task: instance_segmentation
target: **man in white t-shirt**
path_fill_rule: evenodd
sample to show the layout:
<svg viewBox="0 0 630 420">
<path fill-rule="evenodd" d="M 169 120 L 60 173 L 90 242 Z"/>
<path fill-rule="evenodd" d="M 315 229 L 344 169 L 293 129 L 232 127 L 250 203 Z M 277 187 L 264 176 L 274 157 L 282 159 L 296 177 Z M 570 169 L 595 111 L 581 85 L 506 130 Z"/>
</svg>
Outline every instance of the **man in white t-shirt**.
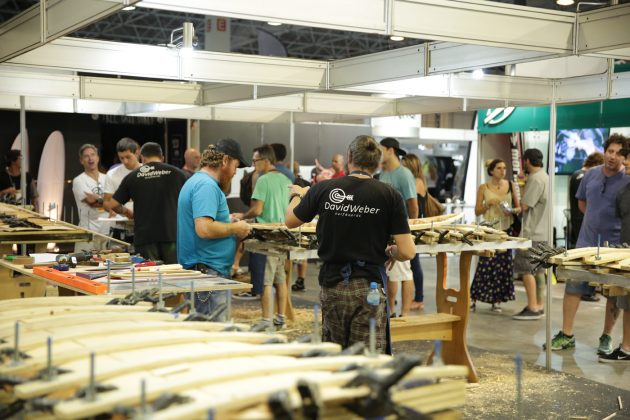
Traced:
<svg viewBox="0 0 630 420">
<path fill-rule="evenodd" d="M 72 187 L 78 210 L 79 216 L 79 226 L 100 233 L 107 234 L 108 227 L 105 223 L 98 220 L 98 219 L 107 215 L 103 207 L 103 185 L 105 181 L 105 175 L 98 170 L 99 160 L 98 149 L 93 144 L 84 144 L 79 151 L 80 162 L 85 171 L 73 179 Z M 102 248 L 105 242 L 104 238 L 94 237 L 93 242 L 80 242 L 75 245 L 75 251 L 98 249 Z"/>
<path fill-rule="evenodd" d="M 117 155 L 121 164 L 110 169 L 107 174 L 104 186 L 104 206 L 106 210 L 112 210 L 111 199 L 125 177 L 134 170 L 141 166 L 139 160 L 140 148 L 138 143 L 129 137 L 125 137 L 118 141 L 116 147 Z M 112 236 L 127 241 L 131 241 L 133 236 L 133 225 L 129 222 L 120 222 L 109 226 L 113 228 Z M 130 201 L 124 205 L 133 212 L 133 202 Z M 113 216 L 112 212 L 109 216 Z"/>
</svg>

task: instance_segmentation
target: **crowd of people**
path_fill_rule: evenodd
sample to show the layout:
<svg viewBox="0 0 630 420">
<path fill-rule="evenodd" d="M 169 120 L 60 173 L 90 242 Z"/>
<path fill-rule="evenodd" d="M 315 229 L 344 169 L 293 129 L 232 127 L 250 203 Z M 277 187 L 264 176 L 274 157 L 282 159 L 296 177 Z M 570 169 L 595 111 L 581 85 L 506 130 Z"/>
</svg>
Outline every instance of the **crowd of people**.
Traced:
<svg viewBox="0 0 630 420">
<path fill-rule="evenodd" d="M 345 155 L 335 154 L 328 169 L 317 162 L 310 181 L 300 177 L 298 162 L 285 163 L 287 152 L 284 144 L 265 144 L 254 149 L 250 162 L 244 156 L 238 141 L 223 139 L 200 152 L 194 149 L 186 150 L 182 169 L 166 164 L 160 144 L 149 142 L 141 146 L 132 138 L 123 138 L 115 145 L 119 163 L 104 174 L 99 170 L 99 149 L 90 143 L 81 146 L 78 157 L 84 171 L 73 179 L 72 187 L 79 213 L 79 226 L 107 235 L 118 230 L 133 237 L 135 250 L 145 257 L 228 278 L 240 270 L 241 242 L 251 233 L 251 223 L 283 223 L 293 229 L 318 217 L 317 232 L 321 265 L 318 277 L 322 307 L 324 339 L 346 345 L 368 341 L 369 319 L 377 319 L 377 348 L 387 351 L 386 327 L 389 317 L 395 316 L 396 299 L 400 283 L 400 316 L 408 316 L 411 311 L 423 309 L 423 272 L 410 235 L 407 220 L 427 216 L 431 198 L 419 156 L 404 151 L 396 139 L 389 137 L 377 142 L 371 136 L 359 136 L 352 141 Z M 608 244 L 630 243 L 630 142 L 622 135 L 613 135 L 606 141 L 604 153 L 593 153 L 570 179 L 571 214 L 567 242 L 579 248 Z M 507 163 L 499 158 L 486 162 L 487 181 L 479 185 L 474 214 L 510 235 L 531 239 L 534 245 L 549 240 L 549 177 L 544 169 L 542 151 L 528 148 L 522 155 L 524 172 L 517 183 L 507 179 Z M 490 303 L 492 312 L 502 312 L 501 304 L 515 299 L 514 277 L 523 279 L 528 304 L 512 318 L 519 320 L 538 320 L 544 315 L 543 291 L 546 280 L 544 270 L 532 267 L 527 249 L 479 258 L 471 288 L 472 310 L 481 302 Z M 261 318 L 255 329 L 284 328 L 287 291 L 285 258 L 252 253 L 248 259 L 253 290 L 238 297 L 261 300 Z M 602 336 L 597 350 L 601 361 L 630 361 L 630 315 L 627 296 L 607 299 Z M 552 351 L 574 348 L 573 326 L 581 300 L 594 300 L 594 290 L 588 283 L 569 281 L 564 291 L 562 328 L 552 340 Z M 198 292 L 194 297 L 196 310 L 224 320 L 226 292 Z M 0 183 L 0 194 L 19 191 L 20 153 L 12 150 L 7 156 L 6 182 Z M 227 200 L 237 168 L 254 167 L 241 181 L 241 198 L 248 207 L 243 213 L 231 212 Z M 624 314 L 623 340 L 614 350 L 610 333 L 622 310 Z M 298 265 L 298 277 L 291 287 L 296 292 L 305 290 L 306 261 Z M 380 305 L 368 305 L 365 300 L 373 281 L 377 283 L 381 297 Z M 94 243 L 77 243 L 77 249 L 96 249 L 104 246 L 104 241 L 95 237 Z M 116 213 L 134 222 L 132 228 L 121 219 L 109 219 Z"/>
</svg>

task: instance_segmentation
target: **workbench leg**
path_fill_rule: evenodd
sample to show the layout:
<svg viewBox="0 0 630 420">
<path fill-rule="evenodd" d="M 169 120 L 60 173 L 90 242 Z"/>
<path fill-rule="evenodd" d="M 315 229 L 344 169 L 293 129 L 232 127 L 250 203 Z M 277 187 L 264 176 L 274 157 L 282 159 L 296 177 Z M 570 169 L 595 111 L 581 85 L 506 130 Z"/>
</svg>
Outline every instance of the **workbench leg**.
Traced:
<svg viewBox="0 0 630 420">
<path fill-rule="evenodd" d="M 442 356 L 444 364 L 466 365 L 469 369 L 468 382 L 478 382 L 477 374 L 468 351 L 466 337 L 470 302 L 469 289 L 472 252 L 461 252 L 460 257 L 459 272 L 460 282 L 459 289 L 447 289 L 447 258 L 446 253 L 438 253 L 436 258 L 437 266 L 436 304 L 438 313 L 447 313 L 459 316 L 460 320 L 452 324 L 452 341 L 444 341 L 442 345 Z"/>
<path fill-rule="evenodd" d="M 285 265 L 286 282 L 287 288 L 287 296 L 285 308 L 285 315 L 287 319 L 293 321 L 295 320 L 295 316 L 293 308 L 292 303 L 291 293 L 293 264 L 292 260 L 287 258 Z"/>
</svg>

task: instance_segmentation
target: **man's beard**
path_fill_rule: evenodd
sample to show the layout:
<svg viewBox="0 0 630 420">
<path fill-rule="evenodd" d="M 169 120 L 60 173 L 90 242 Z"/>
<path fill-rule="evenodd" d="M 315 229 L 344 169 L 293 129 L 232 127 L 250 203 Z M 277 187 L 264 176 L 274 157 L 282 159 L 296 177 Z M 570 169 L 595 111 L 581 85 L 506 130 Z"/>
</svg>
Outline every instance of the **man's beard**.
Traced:
<svg viewBox="0 0 630 420">
<path fill-rule="evenodd" d="M 221 189 L 226 195 L 230 193 L 231 191 L 231 184 L 232 176 L 229 175 L 221 171 L 219 175 L 219 185 Z"/>
</svg>

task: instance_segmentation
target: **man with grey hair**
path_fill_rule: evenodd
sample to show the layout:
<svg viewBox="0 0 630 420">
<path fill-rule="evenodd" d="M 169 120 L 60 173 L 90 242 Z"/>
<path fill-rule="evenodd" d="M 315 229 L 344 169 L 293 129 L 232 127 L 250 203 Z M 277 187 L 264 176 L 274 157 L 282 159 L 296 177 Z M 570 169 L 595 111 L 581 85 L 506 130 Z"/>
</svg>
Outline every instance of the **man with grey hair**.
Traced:
<svg viewBox="0 0 630 420">
<path fill-rule="evenodd" d="M 312 188 L 293 185 L 290 204 L 286 214 L 286 225 L 291 229 L 310 221 L 318 214 L 317 233 L 319 244 L 318 254 L 323 263 L 319 274 L 320 292 L 323 320 L 323 339 L 340 344 L 345 348 L 359 342 L 369 344 L 369 319 L 376 319 L 376 348 L 382 352 L 389 350 L 386 335 L 387 318 L 386 297 L 382 290 L 386 283 L 385 263 L 391 264 L 395 261 L 407 261 L 415 255 L 415 247 L 410 232 L 403 200 L 399 193 L 390 186 L 371 178 L 381 161 L 381 151 L 377 142 L 370 136 L 361 135 L 354 139 L 349 146 L 347 157 L 349 176 L 319 182 Z M 380 297 L 379 304 L 368 304 L 367 295 L 376 287 Z M 387 245 L 392 235 L 396 245 Z"/>
</svg>

